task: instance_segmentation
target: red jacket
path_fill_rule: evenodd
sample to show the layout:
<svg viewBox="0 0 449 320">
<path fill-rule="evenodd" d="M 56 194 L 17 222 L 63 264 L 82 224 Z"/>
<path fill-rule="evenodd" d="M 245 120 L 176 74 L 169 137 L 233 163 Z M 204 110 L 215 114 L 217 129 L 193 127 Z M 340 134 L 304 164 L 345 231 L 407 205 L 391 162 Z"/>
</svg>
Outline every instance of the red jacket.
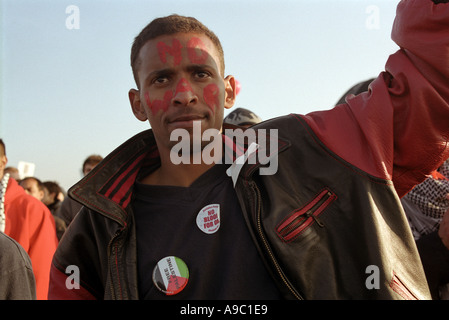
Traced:
<svg viewBox="0 0 449 320">
<path fill-rule="evenodd" d="M 47 299 L 51 261 L 54 253 L 58 244 L 54 219 L 47 207 L 42 202 L 26 193 L 18 184 L 14 179 L 10 178 L 5 195 L 5 234 L 16 240 L 25 250 L 30 257 L 36 282 L 36 298 L 42 300 Z"/>
<path fill-rule="evenodd" d="M 356 97 L 348 97 L 345 104 L 340 105 L 331 110 L 311 113 L 304 118 L 322 142 L 345 160 L 373 176 L 393 181 L 398 194 L 401 198 L 416 185 L 424 181 L 431 172 L 442 164 L 448 158 L 447 112 L 449 97 L 449 28 L 449 4 L 435 4 L 430 1 L 404 0 L 399 3 L 391 37 L 401 49 L 389 57 L 386 66 L 386 73 L 382 73 L 370 86 L 369 91 Z M 368 147 L 371 152 L 354 152 L 354 150 L 364 150 Z"/>
</svg>

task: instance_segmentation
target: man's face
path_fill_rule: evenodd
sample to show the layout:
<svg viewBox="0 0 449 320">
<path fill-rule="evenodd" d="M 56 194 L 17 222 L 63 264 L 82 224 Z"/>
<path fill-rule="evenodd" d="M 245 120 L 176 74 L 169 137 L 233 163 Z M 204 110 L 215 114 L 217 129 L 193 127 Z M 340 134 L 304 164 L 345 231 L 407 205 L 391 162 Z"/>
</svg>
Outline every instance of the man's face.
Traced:
<svg viewBox="0 0 449 320">
<path fill-rule="evenodd" d="M 86 163 L 83 168 L 83 174 L 84 176 L 88 174 L 97 164 L 87 163 Z"/>
<path fill-rule="evenodd" d="M 205 35 L 185 33 L 162 36 L 147 42 L 139 52 L 140 65 L 138 69 L 138 79 L 140 86 L 140 90 L 130 90 L 129 95 L 134 114 L 141 121 L 149 120 L 157 141 L 159 148 L 169 149 L 178 142 L 169 140 L 171 132 L 176 129 L 187 129 L 191 134 L 193 127 L 193 122 L 198 120 L 201 124 L 201 133 L 210 128 L 221 130 L 224 108 L 230 108 L 234 104 L 235 96 L 235 82 L 233 77 L 229 76 L 224 80 L 219 67 L 219 58 L 217 50 L 211 40 Z"/>
<path fill-rule="evenodd" d="M 7 162 L 7 158 L 3 149 L 2 145 L 0 145 L 0 179 L 2 179 L 4 174 L 4 170 L 6 166 Z"/>
<path fill-rule="evenodd" d="M 22 181 L 21 180 L 20 184 L 25 190 L 25 192 L 41 201 L 43 200 L 44 196 L 44 191 L 39 189 L 38 184 L 35 179 L 26 179 Z"/>
</svg>

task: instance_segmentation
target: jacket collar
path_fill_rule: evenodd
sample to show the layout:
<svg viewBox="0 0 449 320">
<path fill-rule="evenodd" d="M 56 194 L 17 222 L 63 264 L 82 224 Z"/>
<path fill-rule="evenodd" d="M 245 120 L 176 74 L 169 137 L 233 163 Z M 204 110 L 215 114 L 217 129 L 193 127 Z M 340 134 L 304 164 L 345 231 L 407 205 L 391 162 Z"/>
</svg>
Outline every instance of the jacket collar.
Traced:
<svg viewBox="0 0 449 320">
<path fill-rule="evenodd" d="M 134 183 L 140 170 L 144 165 L 155 170 L 160 164 L 159 156 L 152 130 L 147 130 L 136 135 L 121 145 L 106 157 L 86 176 L 75 185 L 69 189 L 68 193 L 70 197 L 87 207 L 104 215 L 116 221 L 122 225 L 126 226 L 128 218 L 127 208 L 131 200 Z"/>
<path fill-rule="evenodd" d="M 235 186 L 238 177 L 248 180 L 258 169 L 261 175 L 268 175 L 277 173 L 278 155 L 289 148 L 292 144 L 289 140 L 279 137 L 279 132 L 278 128 L 270 128 L 270 121 L 248 128 L 237 128 L 236 130 L 241 129 L 246 132 L 243 133 L 244 139 L 235 138 L 237 135 L 231 131 L 231 136 L 228 135 L 224 129 L 225 155 L 228 160 L 230 153 L 232 157 L 231 166 L 228 170 L 228 174 L 232 177 Z M 252 130 L 253 135 L 249 134 L 248 130 Z"/>
<path fill-rule="evenodd" d="M 111 153 L 86 176 L 67 191 L 69 196 L 83 205 L 116 221 L 123 226 L 127 226 L 128 214 L 128 207 L 132 199 L 134 183 L 138 177 L 142 177 L 157 169 L 160 165 L 160 159 L 153 133 L 151 128 L 136 135 L 121 145 Z M 250 155 L 246 160 L 239 173 L 244 179 L 248 179 L 257 169 L 267 164 L 260 161 L 264 157 L 277 157 L 278 153 L 284 150 L 291 144 L 287 141 L 276 138 L 276 149 L 270 148 L 271 144 L 275 142 L 269 135 L 266 144 L 260 145 L 256 152 Z M 248 148 L 248 144 L 239 144 L 234 140 L 223 135 L 225 157 L 232 158 L 231 162 L 244 155 Z"/>
</svg>

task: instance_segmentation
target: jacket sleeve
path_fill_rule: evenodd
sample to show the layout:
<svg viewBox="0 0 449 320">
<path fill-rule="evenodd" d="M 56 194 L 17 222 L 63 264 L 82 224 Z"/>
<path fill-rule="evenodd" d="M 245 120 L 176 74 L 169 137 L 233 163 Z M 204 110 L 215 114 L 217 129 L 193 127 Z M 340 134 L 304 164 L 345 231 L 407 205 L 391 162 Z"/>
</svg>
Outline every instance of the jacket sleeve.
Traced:
<svg viewBox="0 0 449 320">
<path fill-rule="evenodd" d="M 32 300 L 36 299 L 36 290 L 35 281 L 30 258 L 24 249 L 20 245 L 20 244 L 0 231 L 0 247 L 1 251 L 0 258 L 0 300 Z"/>
<path fill-rule="evenodd" d="M 50 267 L 52 258 L 58 244 L 58 239 L 57 239 L 54 219 L 47 207 L 40 201 L 30 196 L 26 195 L 10 204 L 7 217 L 5 233 L 15 240 L 25 249 L 31 260 L 36 283 L 36 296 L 38 300 L 47 300 Z"/>
<path fill-rule="evenodd" d="M 320 140 L 334 152 L 345 160 L 374 176 L 393 181 L 398 195 L 402 197 L 415 185 L 423 181 L 431 172 L 442 164 L 449 156 L 447 144 L 449 137 L 449 4 L 443 3 L 437 4 L 430 0 L 404 0 L 399 3 L 391 37 L 399 45 L 400 50 L 390 56 L 386 64 L 386 69 L 371 84 L 368 92 L 346 99 L 346 103 L 337 106 L 332 110 L 310 113 L 304 117 Z"/>
<path fill-rule="evenodd" d="M 36 281 L 36 294 L 38 300 L 46 300 L 47 298 L 49 283 L 49 272 L 53 255 L 55 252 L 58 245 L 58 240 L 56 234 L 56 229 L 54 219 L 49 210 L 44 206 L 42 214 L 41 219 L 37 221 L 33 221 L 35 224 L 35 232 L 31 237 L 31 241 L 29 253 L 32 263 Z"/>
<path fill-rule="evenodd" d="M 104 284 L 107 272 L 107 264 L 108 260 L 106 247 L 110 239 L 106 237 L 107 232 L 103 232 L 105 228 L 95 229 L 93 220 L 102 220 L 101 214 L 90 214 L 88 208 L 83 208 L 77 215 L 68 228 L 63 236 L 53 257 L 50 275 L 50 283 L 48 295 L 48 299 L 53 300 L 100 300 L 104 299 Z"/>
<path fill-rule="evenodd" d="M 96 300 L 95 296 L 90 293 L 76 278 L 79 274 L 79 269 L 71 268 L 68 265 L 65 269 L 54 260 L 51 267 L 50 278 L 50 284 L 48 296 L 48 300 Z"/>
</svg>

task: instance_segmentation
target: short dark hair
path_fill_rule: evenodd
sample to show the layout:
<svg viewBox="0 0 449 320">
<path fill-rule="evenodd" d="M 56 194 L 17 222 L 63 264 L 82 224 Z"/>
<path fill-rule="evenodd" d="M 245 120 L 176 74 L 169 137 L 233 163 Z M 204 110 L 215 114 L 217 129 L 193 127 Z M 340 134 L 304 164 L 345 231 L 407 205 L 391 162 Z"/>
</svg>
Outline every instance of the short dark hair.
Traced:
<svg viewBox="0 0 449 320">
<path fill-rule="evenodd" d="M 59 184 L 53 181 L 46 181 L 42 183 L 45 188 L 47 189 L 50 194 L 53 193 L 57 196 L 61 191 L 62 193 L 62 189 L 59 185 Z"/>
<path fill-rule="evenodd" d="M 45 189 L 44 188 L 44 185 L 42 181 L 39 179 L 35 177 L 29 176 L 30 177 L 26 177 L 21 180 L 20 179 L 19 185 L 23 184 L 21 183 L 27 180 L 32 180 L 36 181 L 38 189 L 41 190 Z"/>
<path fill-rule="evenodd" d="M 164 35 L 170 35 L 178 33 L 196 33 L 206 35 L 214 44 L 219 54 L 220 71 L 224 77 L 225 66 L 224 59 L 224 52 L 221 44 L 217 36 L 209 29 L 199 21 L 192 17 L 187 17 L 174 14 L 169 16 L 155 19 L 144 28 L 134 40 L 131 50 L 131 65 L 135 81 L 138 87 L 140 86 L 138 81 L 137 72 L 140 62 L 138 56 L 141 49 L 148 41 Z"/>
<path fill-rule="evenodd" d="M 103 159 L 103 157 L 99 155 L 89 155 L 91 156 L 87 157 L 83 163 L 82 170 L 84 170 L 85 166 L 88 164 L 92 165 L 96 165 L 102 161 Z"/>
</svg>

